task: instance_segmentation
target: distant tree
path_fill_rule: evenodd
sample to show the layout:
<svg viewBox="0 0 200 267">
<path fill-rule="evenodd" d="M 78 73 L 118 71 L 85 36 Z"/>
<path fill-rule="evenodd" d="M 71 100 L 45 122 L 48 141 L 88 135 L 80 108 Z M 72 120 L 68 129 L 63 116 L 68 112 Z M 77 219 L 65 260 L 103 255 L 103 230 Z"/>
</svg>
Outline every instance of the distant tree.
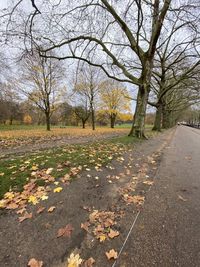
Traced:
<svg viewBox="0 0 200 267">
<path fill-rule="evenodd" d="M 128 97 L 127 98 L 128 93 L 127 89 L 120 83 L 116 81 L 111 80 L 107 80 L 103 82 L 102 81 L 99 92 L 100 96 L 100 103 L 101 109 L 105 111 L 108 115 L 110 119 L 110 128 L 114 128 L 115 123 L 117 115 L 121 112 L 130 112 L 130 101 Z"/>
<path fill-rule="evenodd" d="M 90 114 L 91 112 L 92 129 L 95 130 L 95 106 L 97 102 L 97 99 L 99 91 L 100 79 L 101 81 L 100 71 L 90 66 L 83 65 L 79 70 L 78 68 L 77 79 L 74 88 L 74 99 L 75 99 L 74 103 L 79 106 L 79 102 L 80 104 L 81 102 L 84 107 L 84 109 L 88 109 L 85 107 L 89 105 Z"/>
<path fill-rule="evenodd" d="M 83 107 L 85 106 L 76 106 L 74 109 L 74 111 L 77 117 L 81 120 L 82 124 L 82 128 L 85 129 L 85 125 L 90 116 L 91 112 L 90 114 L 90 111 L 87 106 Z"/>
<path fill-rule="evenodd" d="M 56 61 L 52 59 L 47 59 L 40 57 L 36 51 L 33 55 L 27 55 L 24 59 L 22 63 L 22 67 L 23 71 L 20 78 L 18 82 L 20 92 L 27 96 L 28 100 L 35 104 L 44 114 L 46 119 L 46 125 L 48 132 L 50 129 L 50 120 L 52 115 L 55 110 L 57 104 L 61 99 L 64 88 L 61 84 L 62 80 L 64 77 L 64 70 L 60 62 Z"/>
</svg>

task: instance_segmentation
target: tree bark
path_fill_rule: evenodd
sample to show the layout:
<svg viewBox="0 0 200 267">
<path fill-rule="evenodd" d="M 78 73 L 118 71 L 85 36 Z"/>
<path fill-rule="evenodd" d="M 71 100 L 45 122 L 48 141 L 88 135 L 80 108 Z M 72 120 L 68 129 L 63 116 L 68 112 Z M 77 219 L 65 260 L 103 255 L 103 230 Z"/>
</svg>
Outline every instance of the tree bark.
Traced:
<svg viewBox="0 0 200 267">
<path fill-rule="evenodd" d="M 83 120 L 82 118 L 82 128 L 85 129 L 86 120 Z"/>
<path fill-rule="evenodd" d="M 161 128 L 162 124 L 161 126 L 162 118 L 162 103 L 159 103 L 157 107 L 155 119 L 153 128 L 151 129 L 154 131 L 161 131 Z"/>
<path fill-rule="evenodd" d="M 114 128 L 115 124 L 116 116 L 116 114 L 111 114 L 110 117 L 110 124 L 111 128 Z"/>
<path fill-rule="evenodd" d="M 133 122 L 132 127 L 130 131 L 129 136 L 135 136 L 139 138 L 146 138 L 145 133 L 145 120 L 147 103 L 149 94 L 149 90 L 148 88 L 144 88 L 143 84 L 142 86 L 139 86 L 139 90 L 138 91 L 136 107 Z"/>
<path fill-rule="evenodd" d="M 91 110 L 91 114 L 92 126 L 92 130 L 95 130 L 95 116 L 94 109 L 92 106 Z"/>
<path fill-rule="evenodd" d="M 46 130 L 49 131 L 50 131 L 50 116 L 49 112 L 47 112 L 45 113 L 46 119 Z"/>
</svg>

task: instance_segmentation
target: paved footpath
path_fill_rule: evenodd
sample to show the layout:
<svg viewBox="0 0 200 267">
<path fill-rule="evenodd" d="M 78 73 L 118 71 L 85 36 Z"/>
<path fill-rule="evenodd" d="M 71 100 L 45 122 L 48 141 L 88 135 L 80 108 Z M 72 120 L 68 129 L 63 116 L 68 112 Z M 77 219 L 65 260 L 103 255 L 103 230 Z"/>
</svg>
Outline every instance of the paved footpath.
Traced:
<svg viewBox="0 0 200 267">
<path fill-rule="evenodd" d="M 154 181 L 154 184 L 148 193 L 144 208 L 139 215 L 135 224 L 132 232 L 120 257 L 115 267 L 138 267 L 142 266 L 149 267 L 153 266 L 164 267 L 174 267 L 178 266 L 185 267 L 200 267 L 200 130 L 191 128 L 184 126 L 178 126 L 176 131 L 169 145 L 165 148 L 161 163 Z"/>
</svg>

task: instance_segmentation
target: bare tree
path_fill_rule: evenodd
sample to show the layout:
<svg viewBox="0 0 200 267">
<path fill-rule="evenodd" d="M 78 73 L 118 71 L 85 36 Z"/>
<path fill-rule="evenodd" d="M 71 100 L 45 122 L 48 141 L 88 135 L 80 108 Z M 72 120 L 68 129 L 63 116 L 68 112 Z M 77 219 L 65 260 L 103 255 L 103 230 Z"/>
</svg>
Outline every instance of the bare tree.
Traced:
<svg viewBox="0 0 200 267">
<path fill-rule="evenodd" d="M 61 84 L 62 80 L 64 76 L 64 70 L 60 63 L 61 62 L 56 61 L 52 59 L 46 59 L 39 56 L 40 55 L 36 52 L 32 55 L 27 55 L 22 62 L 22 71 L 21 76 L 18 81 L 18 87 L 21 93 L 23 93 L 31 101 L 45 114 L 47 130 L 50 131 L 50 121 L 52 114 L 56 108 L 56 104 L 60 101 L 64 88 Z"/>
<path fill-rule="evenodd" d="M 92 125 L 92 129 L 95 130 L 95 107 L 97 103 L 97 99 L 101 78 L 100 71 L 97 69 L 90 66 L 88 66 L 84 64 L 85 65 L 82 65 L 80 69 L 77 70 L 77 77 L 74 88 L 74 97 L 79 106 L 81 101 L 83 107 L 85 108 L 83 109 L 88 110 L 88 105 L 90 110 Z"/>
<path fill-rule="evenodd" d="M 144 136 L 144 129 L 146 108 L 151 87 L 151 80 L 156 48 L 160 44 L 159 40 L 163 29 L 171 29 L 178 17 L 178 22 L 185 22 L 186 27 L 189 21 L 195 19 L 198 23 L 198 12 L 199 4 L 197 0 L 192 0 L 189 2 L 186 0 L 177 1 L 165 0 L 144 1 L 140 0 L 131 1 L 127 0 L 123 1 L 91 0 L 68 1 L 60 0 L 56 5 L 51 2 L 40 2 L 36 6 L 34 0 L 32 0 L 33 13 L 23 10 L 22 24 L 26 21 L 25 33 L 26 47 L 28 47 L 27 36 L 29 36 L 31 41 L 28 49 L 33 43 L 37 43 L 38 48 L 45 47 L 40 54 L 45 57 L 54 57 L 58 59 L 72 59 L 81 60 L 93 66 L 101 68 L 109 77 L 123 82 L 127 82 L 138 87 L 137 101 L 133 124 L 130 135 L 134 134 L 139 137 Z M 9 14 L 9 18 L 19 6 L 23 7 L 21 1 L 18 1 Z M 191 33 L 187 30 L 183 30 L 186 37 Z M 9 21 L 9 27 L 12 31 L 12 21 Z M 50 53 L 53 49 L 55 51 L 54 56 Z M 193 30 L 193 24 L 189 28 Z M 179 38 L 178 34 L 173 38 Z M 195 32 L 199 35 L 199 30 Z"/>
</svg>

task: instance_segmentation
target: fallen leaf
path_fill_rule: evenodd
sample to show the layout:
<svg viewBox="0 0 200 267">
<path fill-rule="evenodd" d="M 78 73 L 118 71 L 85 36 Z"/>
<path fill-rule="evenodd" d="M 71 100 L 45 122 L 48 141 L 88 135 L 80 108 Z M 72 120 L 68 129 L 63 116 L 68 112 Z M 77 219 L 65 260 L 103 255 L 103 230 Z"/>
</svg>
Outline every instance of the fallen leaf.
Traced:
<svg viewBox="0 0 200 267">
<path fill-rule="evenodd" d="M 180 195 L 178 195 L 178 198 L 183 201 L 184 201 L 184 202 L 188 200 L 184 198 Z"/>
<path fill-rule="evenodd" d="M 48 210 L 49 213 L 50 211 L 50 213 L 54 211 L 56 207 L 55 206 L 51 206 Z"/>
<path fill-rule="evenodd" d="M 67 267 L 76 267 L 80 266 L 80 265 L 83 261 L 80 257 L 80 255 L 78 254 L 75 255 L 74 253 L 71 253 L 69 258 L 68 259 L 68 263 Z"/>
<path fill-rule="evenodd" d="M 15 195 L 14 194 L 13 192 L 8 192 L 4 194 L 4 198 L 11 200 L 13 199 Z"/>
<path fill-rule="evenodd" d="M 109 250 L 111 251 L 105 253 L 108 259 L 109 260 L 113 258 L 113 259 L 117 259 L 118 255 L 118 253 L 113 249 Z"/>
<path fill-rule="evenodd" d="M 148 185 L 153 185 L 153 181 L 147 181 L 149 180 L 145 181 L 142 183 Z"/>
<path fill-rule="evenodd" d="M 51 173 L 53 170 L 53 168 L 49 168 L 46 170 L 46 174 L 51 174 Z"/>
<path fill-rule="evenodd" d="M 20 214 L 21 214 L 25 212 L 26 210 L 26 208 L 24 206 L 23 208 L 19 210 L 15 213 Z"/>
<path fill-rule="evenodd" d="M 48 199 L 48 196 L 46 195 L 42 195 L 41 197 L 41 201 L 42 199 L 43 201 Z"/>
<path fill-rule="evenodd" d="M 119 236 L 119 232 L 117 231 L 113 231 L 115 230 L 110 229 L 110 231 L 108 235 L 112 240 L 115 236 L 116 237 Z"/>
<path fill-rule="evenodd" d="M 87 228 L 91 225 L 90 224 L 89 222 L 84 222 L 86 223 L 81 223 L 81 228 L 88 232 L 89 232 L 89 228 Z"/>
<path fill-rule="evenodd" d="M 56 193 L 61 192 L 63 188 L 62 187 L 58 187 L 54 189 L 53 192 Z"/>
<path fill-rule="evenodd" d="M 106 239 L 106 235 L 102 234 L 98 236 L 98 238 L 100 242 L 104 242 Z"/>
<path fill-rule="evenodd" d="M 42 213 L 45 209 L 45 207 L 42 207 L 42 206 L 38 208 L 36 213 L 38 214 Z"/>
<path fill-rule="evenodd" d="M 29 197 L 28 202 L 33 204 L 34 205 L 38 204 L 39 203 L 36 197 L 32 195 L 30 196 Z"/>
<path fill-rule="evenodd" d="M 19 217 L 19 221 L 20 223 L 27 219 L 31 219 L 32 217 L 32 213 L 30 213 L 26 212 L 23 216 Z"/>
<path fill-rule="evenodd" d="M 28 262 L 28 266 L 33 267 L 42 267 L 43 265 L 43 261 L 39 261 L 33 258 L 29 260 L 31 261 Z"/>
<path fill-rule="evenodd" d="M 92 267 L 95 262 L 95 261 L 91 256 L 89 259 L 84 262 L 84 267 Z"/>
<path fill-rule="evenodd" d="M 62 237 L 60 236 L 70 237 L 72 233 L 73 229 L 74 230 L 71 224 L 68 224 L 64 227 L 59 229 L 57 234 L 57 238 Z"/>
<path fill-rule="evenodd" d="M 8 204 L 6 207 L 6 209 L 15 209 L 19 208 L 19 205 L 13 202 L 13 203 Z"/>
<path fill-rule="evenodd" d="M 34 165 L 31 167 L 32 172 L 33 171 L 34 171 L 38 170 L 38 166 Z"/>
</svg>

